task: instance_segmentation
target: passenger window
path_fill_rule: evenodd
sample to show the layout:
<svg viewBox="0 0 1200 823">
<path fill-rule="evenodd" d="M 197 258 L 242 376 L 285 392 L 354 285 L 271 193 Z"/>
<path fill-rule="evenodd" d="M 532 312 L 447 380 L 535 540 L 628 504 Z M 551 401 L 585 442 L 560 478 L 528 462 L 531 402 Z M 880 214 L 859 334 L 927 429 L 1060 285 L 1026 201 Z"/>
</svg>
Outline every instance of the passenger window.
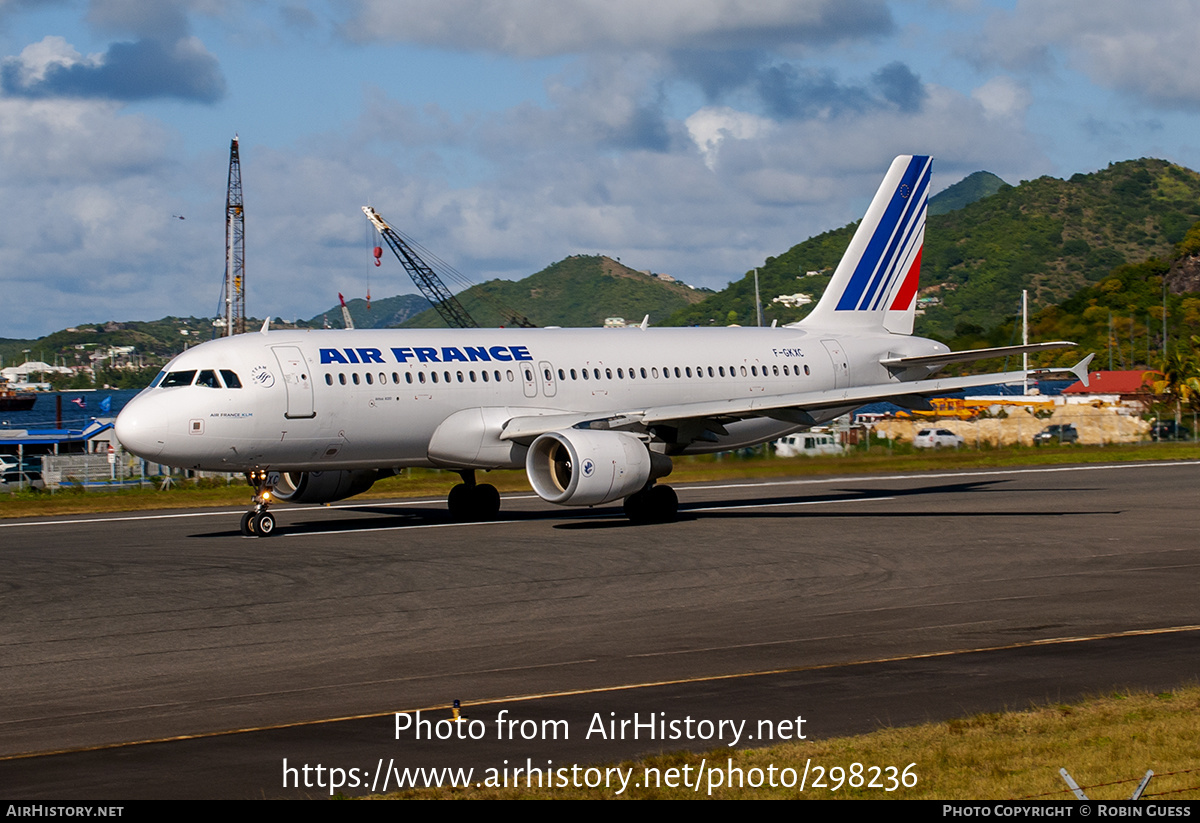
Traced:
<svg viewBox="0 0 1200 823">
<path fill-rule="evenodd" d="M 327 373 L 325 376 L 325 381 L 328 385 L 332 386 L 333 384 L 332 375 Z"/>
<path fill-rule="evenodd" d="M 190 386 L 196 374 L 196 370 L 189 370 L 187 371 L 170 372 L 163 381 L 161 385 L 165 388 L 169 387 Z"/>
<path fill-rule="evenodd" d="M 352 381 L 355 385 L 360 385 L 360 377 L 358 373 L 353 373 L 351 377 Z"/>
<path fill-rule="evenodd" d="M 338 377 L 340 385 L 346 386 L 346 377 L 344 373 L 340 373 Z"/>
<path fill-rule="evenodd" d="M 226 388 L 233 389 L 238 389 L 243 388 L 239 378 L 236 373 L 231 370 L 221 368 L 220 373 Z"/>
</svg>

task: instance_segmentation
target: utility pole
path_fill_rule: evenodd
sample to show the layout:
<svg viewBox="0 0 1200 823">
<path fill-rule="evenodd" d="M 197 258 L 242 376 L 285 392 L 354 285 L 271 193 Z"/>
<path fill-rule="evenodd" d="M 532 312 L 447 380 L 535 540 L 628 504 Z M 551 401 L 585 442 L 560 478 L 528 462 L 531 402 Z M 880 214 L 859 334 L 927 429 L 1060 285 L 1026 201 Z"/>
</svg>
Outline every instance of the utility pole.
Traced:
<svg viewBox="0 0 1200 823">
<path fill-rule="evenodd" d="M 244 333 L 246 316 L 245 307 L 244 237 L 244 213 L 239 152 L 239 139 L 236 133 L 231 142 L 226 205 L 226 264 L 224 294 L 226 336 Z"/>
</svg>

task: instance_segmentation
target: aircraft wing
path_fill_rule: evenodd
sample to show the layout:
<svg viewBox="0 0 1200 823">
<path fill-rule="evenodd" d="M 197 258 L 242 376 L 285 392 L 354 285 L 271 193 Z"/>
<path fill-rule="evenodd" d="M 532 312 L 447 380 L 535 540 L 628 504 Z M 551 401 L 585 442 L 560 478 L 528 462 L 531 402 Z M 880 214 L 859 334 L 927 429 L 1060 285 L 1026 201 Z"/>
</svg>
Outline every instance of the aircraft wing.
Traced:
<svg viewBox="0 0 1200 823">
<path fill-rule="evenodd" d="M 1004 373 L 895 382 L 817 391 L 658 406 L 635 410 L 616 410 L 610 414 L 584 413 L 541 416 L 514 417 L 505 427 L 500 439 L 527 443 L 544 433 L 571 428 L 638 430 L 661 424 L 706 421 L 719 430 L 721 422 L 756 417 L 769 417 L 802 425 L 815 424 L 810 412 L 831 409 L 855 408 L 872 402 L 891 401 L 906 407 L 920 407 L 925 397 L 993 384 L 1021 381 L 1027 376 L 1023 370 Z M 1070 371 L 1085 370 L 1091 359 L 1090 355 Z"/>
</svg>

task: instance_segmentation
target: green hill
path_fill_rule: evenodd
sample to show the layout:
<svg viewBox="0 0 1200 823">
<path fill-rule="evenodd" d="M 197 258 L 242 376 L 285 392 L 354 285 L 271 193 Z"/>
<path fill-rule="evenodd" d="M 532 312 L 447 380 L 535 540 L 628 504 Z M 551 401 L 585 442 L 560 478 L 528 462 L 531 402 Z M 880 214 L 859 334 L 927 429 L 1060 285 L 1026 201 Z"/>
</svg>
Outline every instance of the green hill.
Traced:
<svg viewBox="0 0 1200 823">
<path fill-rule="evenodd" d="M 977 171 L 930 198 L 928 205 L 928 215 L 934 216 L 948 213 L 957 210 L 977 201 L 993 195 L 1008 184 L 996 175 L 985 171 Z"/>
<path fill-rule="evenodd" d="M 573 255 L 519 281 L 494 280 L 468 289 L 455 296 L 481 327 L 512 325 L 511 312 L 518 312 L 538 326 L 591 327 L 602 326 L 606 318 L 619 316 L 634 324 L 648 314 L 654 323 L 703 298 L 704 293 L 677 282 L 670 282 L 629 268 L 606 256 Z M 431 309 L 402 324 L 407 328 L 433 328 L 446 326 L 440 316 Z"/>
<path fill-rule="evenodd" d="M 361 329 L 374 328 L 387 328 L 399 326 L 411 318 L 430 308 L 430 302 L 420 295 L 409 294 L 373 300 L 369 309 L 365 299 L 357 298 L 346 301 L 355 328 Z M 343 321 L 340 305 L 335 305 L 302 324 L 312 328 L 323 328 L 326 322 L 333 328 L 343 328 Z"/>
</svg>

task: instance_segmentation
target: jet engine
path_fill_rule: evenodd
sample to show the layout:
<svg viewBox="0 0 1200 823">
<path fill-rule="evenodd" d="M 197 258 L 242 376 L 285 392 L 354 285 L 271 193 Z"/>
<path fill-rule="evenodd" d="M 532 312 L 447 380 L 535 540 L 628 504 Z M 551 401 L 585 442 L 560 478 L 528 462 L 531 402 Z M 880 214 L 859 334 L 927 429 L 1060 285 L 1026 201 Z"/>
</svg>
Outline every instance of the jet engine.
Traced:
<svg viewBox="0 0 1200 823">
<path fill-rule="evenodd" d="M 378 470 L 344 470 L 340 471 L 292 472 L 270 473 L 273 489 L 273 494 L 276 499 L 290 503 L 317 504 L 338 501 L 367 491 L 375 481 L 386 475 Z"/>
<path fill-rule="evenodd" d="M 546 501 L 562 505 L 597 505 L 626 497 L 644 488 L 650 480 L 670 474 L 671 459 L 650 451 L 637 436 L 624 432 L 581 430 L 548 432 L 537 438 L 529 448 L 526 461 L 527 474 L 534 491 Z"/>
</svg>

